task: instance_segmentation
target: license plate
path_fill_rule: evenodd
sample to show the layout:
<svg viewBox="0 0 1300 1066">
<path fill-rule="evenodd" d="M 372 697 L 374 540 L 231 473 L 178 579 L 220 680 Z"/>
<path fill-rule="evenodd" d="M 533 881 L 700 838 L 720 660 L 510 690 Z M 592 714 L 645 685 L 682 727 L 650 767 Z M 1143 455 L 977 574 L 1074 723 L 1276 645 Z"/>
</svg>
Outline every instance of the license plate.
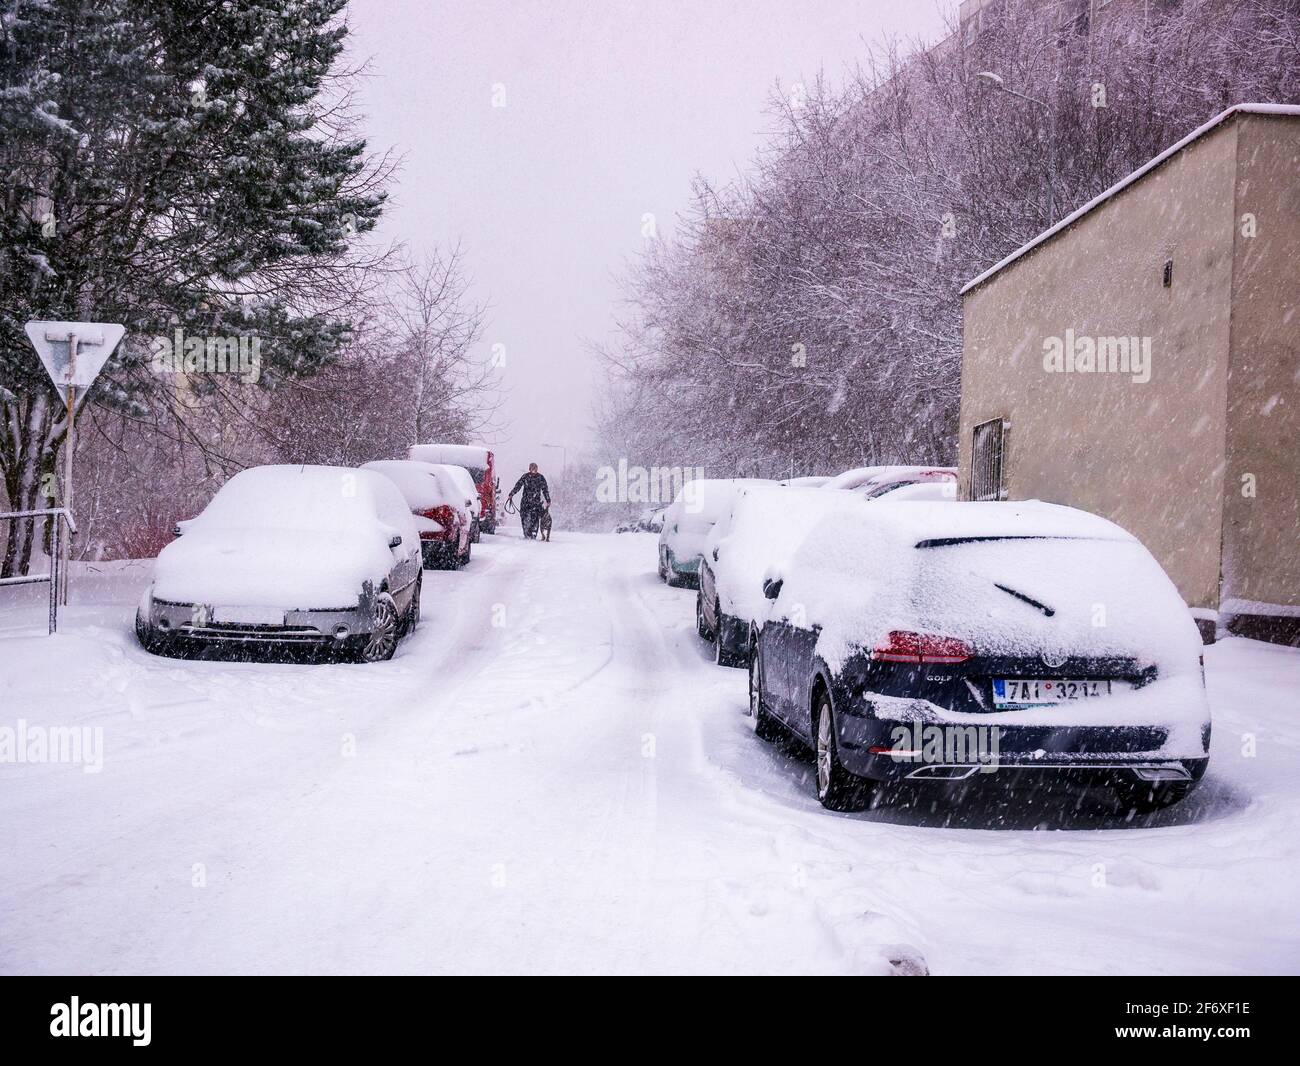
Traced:
<svg viewBox="0 0 1300 1066">
<path fill-rule="evenodd" d="M 994 704 L 999 707 L 1016 706 L 1034 706 L 1083 700 L 1111 695 L 1113 682 L 1109 680 L 1033 679 L 993 679 Z"/>
<path fill-rule="evenodd" d="M 281 609 L 251 606 L 230 606 L 226 607 L 214 607 L 212 611 L 212 621 L 217 624 L 225 623 L 230 624 L 280 626 L 284 625 L 284 613 Z"/>
</svg>

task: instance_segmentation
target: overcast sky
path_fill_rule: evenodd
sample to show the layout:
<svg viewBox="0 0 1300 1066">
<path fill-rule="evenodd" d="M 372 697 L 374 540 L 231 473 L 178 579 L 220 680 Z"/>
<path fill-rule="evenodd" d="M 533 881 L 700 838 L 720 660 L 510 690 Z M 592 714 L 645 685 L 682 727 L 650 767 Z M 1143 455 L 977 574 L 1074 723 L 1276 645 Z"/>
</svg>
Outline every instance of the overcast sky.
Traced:
<svg viewBox="0 0 1300 1066">
<path fill-rule="evenodd" d="M 642 216 L 654 214 L 660 236 L 672 236 L 675 215 L 686 207 L 693 174 L 723 181 L 743 170 L 768 128 L 765 106 L 774 87 L 809 81 L 822 69 L 836 81 L 864 55 L 866 43 L 892 34 L 936 39 L 941 33 L 941 7 L 929 0 L 544 0 L 350 0 L 351 52 L 372 62 L 359 100 L 372 148 L 394 147 L 405 159 L 380 236 L 405 240 L 415 252 L 461 240 L 480 296 L 492 304 L 482 349 L 505 345 L 503 429 L 492 440 L 507 487 L 523 463 L 533 458 L 558 474 L 562 453 L 542 443 L 567 445 L 570 455 L 588 441 L 595 369 L 583 351 L 583 341 L 609 337 L 619 269 L 643 246 Z"/>
</svg>

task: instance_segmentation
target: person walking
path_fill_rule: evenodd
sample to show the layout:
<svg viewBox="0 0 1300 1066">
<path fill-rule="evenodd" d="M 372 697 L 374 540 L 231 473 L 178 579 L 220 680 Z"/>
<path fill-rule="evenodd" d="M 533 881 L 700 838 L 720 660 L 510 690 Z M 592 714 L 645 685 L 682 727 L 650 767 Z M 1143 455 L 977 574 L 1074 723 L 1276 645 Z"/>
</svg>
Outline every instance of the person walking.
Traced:
<svg viewBox="0 0 1300 1066">
<path fill-rule="evenodd" d="M 543 510 L 550 507 L 551 499 L 546 478 L 539 472 L 538 463 L 529 463 L 528 471 L 519 478 L 507 497 L 507 502 L 511 502 L 516 494 L 522 492 L 519 509 L 524 537 L 535 540 Z"/>
</svg>

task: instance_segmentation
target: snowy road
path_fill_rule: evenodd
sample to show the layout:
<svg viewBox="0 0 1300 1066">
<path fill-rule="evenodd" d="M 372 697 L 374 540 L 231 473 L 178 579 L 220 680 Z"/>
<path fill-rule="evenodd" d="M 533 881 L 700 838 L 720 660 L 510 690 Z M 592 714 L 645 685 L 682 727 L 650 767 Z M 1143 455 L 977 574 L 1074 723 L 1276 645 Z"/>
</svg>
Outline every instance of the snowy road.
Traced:
<svg viewBox="0 0 1300 1066">
<path fill-rule="evenodd" d="M 759 742 L 745 724 L 745 672 L 714 668 L 694 631 L 691 593 L 658 583 L 650 537 L 557 535 L 551 545 L 486 537 L 466 572 L 426 574 L 423 625 L 392 662 L 376 666 L 191 662 L 150 657 L 136 646 L 129 624 L 148 564 L 111 564 L 82 580 L 59 637 L 32 636 L 43 615 L 32 597 L 0 599 L 0 726 L 102 726 L 103 772 L 66 765 L 0 764 L 0 972 L 913 972 L 1292 972 L 1299 971 L 1300 651 L 1232 639 L 1207 650 L 1216 721 L 1210 778 L 1185 806 L 1136 824 L 1061 801 L 1024 805 L 992 794 L 957 808 L 895 800 L 866 815 L 828 815 L 813 800 L 803 755 Z"/>
</svg>

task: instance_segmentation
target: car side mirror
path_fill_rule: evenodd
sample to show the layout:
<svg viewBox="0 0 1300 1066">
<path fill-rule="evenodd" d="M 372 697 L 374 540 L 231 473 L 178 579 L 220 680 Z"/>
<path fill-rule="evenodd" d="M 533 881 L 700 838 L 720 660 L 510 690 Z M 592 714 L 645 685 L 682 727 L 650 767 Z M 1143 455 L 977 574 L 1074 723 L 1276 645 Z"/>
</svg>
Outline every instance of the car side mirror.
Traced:
<svg viewBox="0 0 1300 1066">
<path fill-rule="evenodd" d="M 719 560 L 719 548 L 715 546 L 712 552 L 712 557 L 715 562 Z"/>
<path fill-rule="evenodd" d="M 769 578 L 764 580 L 763 585 L 763 594 L 766 599 L 775 600 L 780 594 L 783 583 L 783 579 L 778 578 L 774 579 Z"/>
<path fill-rule="evenodd" d="M 388 546 L 391 548 L 399 547 L 403 542 L 403 537 L 399 534 L 395 534 L 389 539 Z"/>
</svg>

